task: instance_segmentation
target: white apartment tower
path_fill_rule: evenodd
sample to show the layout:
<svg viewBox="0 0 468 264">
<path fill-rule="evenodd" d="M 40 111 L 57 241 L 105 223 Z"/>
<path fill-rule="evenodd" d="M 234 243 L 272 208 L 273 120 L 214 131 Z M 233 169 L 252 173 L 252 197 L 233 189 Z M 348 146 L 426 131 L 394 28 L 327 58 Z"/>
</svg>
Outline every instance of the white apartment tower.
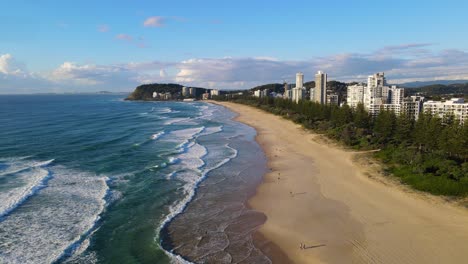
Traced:
<svg viewBox="0 0 468 264">
<path fill-rule="evenodd" d="M 321 71 L 317 71 L 319 72 L 315 75 L 315 85 L 313 101 L 321 104 L 325 104 L 326 102 L 327 79 L 327 74 Z"/>
<path fill-rule="evenodd" d="M 300 72 L 296 74 L 296 87 L 292 89 L 292 100 L 297 103 L 304 98 L 305 90 L 303 87 L 303 82 L 304 76 L 302 72 Z"/>
<path fill-rule="evenodd" d="M 212 89 L 210 92 L 211 97 L 214 96 L 219 96 L 220 95 L 220 91 L 216 89 Z"/>
<path fill-rule="evenodd" d="M 347 87 L 347 103 L 350 107 L 355 108 L 360 103 L 364 103 L 364 95 L 366 88 L 365 84 L 356 84 Z"/>
<path fill-rule="evenodd" d="M 363 101 L 365 108 L 374 116 L 378 114 L 381 109 L 385 109 L 387 110 L 394 111 L 397 115 L 401 113 L 404 95 L 404 89 L 394 86 L 388 87 L 386 81 L 383 71 L 382 73 L 377 73 L 373 75 L 368 77 L 368 83 L 366 88 L 364 92 Z"/>
<path fill-rule="evenodd" d="M 302 72 L 300 72 L 296 74 L 296 87 L 294 88 L 303 88 L 303 84 L 304 76 Z"/>
</svg>

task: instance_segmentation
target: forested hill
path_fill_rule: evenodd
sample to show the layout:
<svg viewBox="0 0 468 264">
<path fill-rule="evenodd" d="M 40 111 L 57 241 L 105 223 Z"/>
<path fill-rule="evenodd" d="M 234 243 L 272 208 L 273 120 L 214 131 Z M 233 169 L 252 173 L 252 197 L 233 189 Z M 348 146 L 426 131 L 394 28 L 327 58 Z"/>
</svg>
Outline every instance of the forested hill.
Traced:
<svg viewBox="0 0 468 264">
<path fill-rule="evenodd" d="M 257 86 L 256 87 L 249 89 L 252 91 L 268 89 L 271 91 L 269 92 L 283 93 L 284 91 L 284 84 L 276 83 L 270 83 L 272 84 L 268 84 Z"/>
<path fill-rule="evenodd" d="M 467 96 L 468 94 L 468 83 L 464 83 L 466 84 L 453 84 L 445 85 L 439 84 L 431 85 L 415 88 L 409 88 L 404 91 L 409 95 L 420 94 L 427 96 L 425 97 L 428 97 L 446 95 L 463 96 Z"/>
<path fill-rule="evenodd" d="M 178 84 L 160 84 L 154 83 L 156 84 L 146 84 L 138 86 L 126 99 L 127 100 L 152 100 L 153 94 L 155 92 L 160 93 L 164 93 L 168 92 L 172 94 L 179 93 L 181 93 L 182 89 L 183 86 Z"/>
</svg>

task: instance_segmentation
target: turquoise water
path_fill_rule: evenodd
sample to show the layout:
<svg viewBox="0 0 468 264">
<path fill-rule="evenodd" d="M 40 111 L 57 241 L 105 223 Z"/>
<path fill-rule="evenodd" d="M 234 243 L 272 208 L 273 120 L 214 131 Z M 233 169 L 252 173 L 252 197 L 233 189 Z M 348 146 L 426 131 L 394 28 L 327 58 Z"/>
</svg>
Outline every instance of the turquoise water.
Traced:
<svg viewBox="0 0 468 264">
<path fill-rule="evenodd" d="M 190 103 L 172 102 L 127 102 L 117 95 L 36 95 L 32 96 L 0 96 L 0 263 L 160 263 L 197 261 L 212 254 L 211 260 L 221 263 L 242 253 L 244 260 L 253 257 L 269 262 L 253 245 L 251 235 L 264 220 L 261 215 L 244 207 L 245 201 L 253 192 L 263 173 L 265 162 L 262 152 L 254 140 L 255 130 L 231 120 L 234 114 L 221 107 L 199 102 Z M 213 216 L 213 211 L 218 212 L 217 225 L 234 226 L 233 219 L 255 215 L 245 227 L 236 227 L 243 235 L 242 242 L 251 246 L 245 251 L 233 247 L 237 238 L 227 239 L 232 246 L 223 246 L 227 241 L 212 240 L 209 245 L 218 249 L 212 252 L 198 248 L 192 241 L 199 239 L 199 233 L 203 231 L 207 239 L 225 231 L 194 224 L 201 223 Z M 187 246 L 179 247 L 185 241 Z"/>
</svg>

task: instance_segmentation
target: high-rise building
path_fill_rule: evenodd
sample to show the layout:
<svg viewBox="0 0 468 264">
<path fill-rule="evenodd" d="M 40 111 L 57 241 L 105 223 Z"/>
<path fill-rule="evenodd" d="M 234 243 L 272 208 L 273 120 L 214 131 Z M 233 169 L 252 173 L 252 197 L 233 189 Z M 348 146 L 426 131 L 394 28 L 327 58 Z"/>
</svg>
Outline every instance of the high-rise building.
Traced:
<svg viewBox="0 0 468 264">
<path fill-rule="evenodd" d="M 365 84 L 356 84 L 347 87 L 347 103 L 350 107 L 355 108 L 360 103 L 364 103 L 364 95 L 366 88 Z"/>
<path fill-rule="evenodd" d="M 404 89 L 393 86 L 389 87 L 387 85 L 384 73 L 377 73 L 368 77 L 368 81 L 367 86 L 364 92 L 364 105 L 371 115 L 377 115 L 381 109 L 393 111 L 397 114 L 400 114 L 403 102 L 404 93 Z"/>
<path fill-rule="evenodd" d="M 300 101 L 298 100 L 303 100 L 305 92 L 305 89 L 303 88 L 297 88 L 297 87 L 292 89 L 292 100 L 297 103 Z"/>
<path fill-rule="evenodd" d="M 188 88 L 184 86 L 183 88 L 182 86 L 182 96 L 188 96 L 189 92 L 189 89 Z"/>
<path fill-rule="evenodd" d="M 387 85 L 385 77 L 383 72 L 382 72 L 369 76 L 368 77 L 368 86 L 373 87 L 382 87 Z"/>
<path fill-rule="evenodd" d="M 452 99 L 444 102 L 438 101 L 430 101 L 424 102 L 423 107 L 424 112 L 432 114 L 433 116 L 437 116 L 441 118 L 445 118 L 450 115 L 457 119 L 463 124 L 468 118 L 468 103 L 465 103 L 463 98 L 452 98 Z"/>
<path fill-rule="evenodd" d="M 290 99 L 292 97 L 291 94 L 291 90 L 290 85 L 287 84 L 289 83 L 284 82 L 284 91 L 283 98 L 286 99 Z"/>
<path fill-rule="evenodd" d="M 296 74 L 296 87 L 292 89 L 292 100 L 297 103 L 304 98 L 305 93 L 305 89 L 303 87 L 303 82 L 304 76 L 302 72 L 300 72 Z"/>
<path fill-rule="evenodd" d="M 315 80 L 314 99 L 313 101 L 321 104 L 325 104 L 326 102 L 327 81 L 327 74 L 321 71 L 317 71 L 319 72 L 315 75 Z"/>
<path fill-rule="evenodd" d="M 219 96 L 220 95 L 220 91 L 216 89 L 212 89 L 210 92 L 211 97 L 215 96 Z"/>
<path fill-rule="evenodd" d="M 404 98 L 403 101 L 402 108 L 402 112 L 411 117 L 415 120 L 417 120 L 423 108 L 424 97 L 420 96 L 409 96 L 411 97 Z"/>
<path fill-rule="evenodd" d="M 270 90 L 268 89 L 264 89 L 262 90 L 258 90 L 254 91 L 254 96 L 257 97 L 261 98 L 266 97 L 268 97 L 270 94 Z"/>
<path fill-rule="evenodd" d="M 296 87 L 294 88 L 303 88 L 303 82 L 304 76 L 302 72 L 300 72 L 296 74 Z"/>
</svg>

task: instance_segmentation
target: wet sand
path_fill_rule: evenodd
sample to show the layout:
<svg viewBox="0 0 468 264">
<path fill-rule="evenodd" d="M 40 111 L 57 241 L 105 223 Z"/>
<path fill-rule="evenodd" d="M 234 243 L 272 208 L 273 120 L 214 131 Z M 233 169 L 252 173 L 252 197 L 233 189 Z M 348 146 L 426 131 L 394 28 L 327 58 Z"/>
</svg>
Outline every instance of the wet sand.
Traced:
<svg viewBox="0 0 468 264">
<path fill-rule="evenodd" d="M 249 106 L 224 102 L 216 102 L 239 114 L 237 120 L 253 127 L 258 131 L 257 140 L 264 150 L 268 160 L 269 172 L 265 176 L 254 197 L 248 203 L 254 209 L 263 213 L 268 217 L 265 223 L 259 230 L 263 239 L 270 240 L 294 263 L 466 263 L 468 259 L 468 210 L 445 201 L 441 198 L 411 192 L 389 183 L 384 177 L 355 161 L 356 153 L 323 142 L 318 135 L 309 132 L 290 121 Z M 267 252 L 275 263 L 281 263 L 273 254 Z M 300 243 L 304 243 L 308 249 L 300 249 Z"/>
</svg>

